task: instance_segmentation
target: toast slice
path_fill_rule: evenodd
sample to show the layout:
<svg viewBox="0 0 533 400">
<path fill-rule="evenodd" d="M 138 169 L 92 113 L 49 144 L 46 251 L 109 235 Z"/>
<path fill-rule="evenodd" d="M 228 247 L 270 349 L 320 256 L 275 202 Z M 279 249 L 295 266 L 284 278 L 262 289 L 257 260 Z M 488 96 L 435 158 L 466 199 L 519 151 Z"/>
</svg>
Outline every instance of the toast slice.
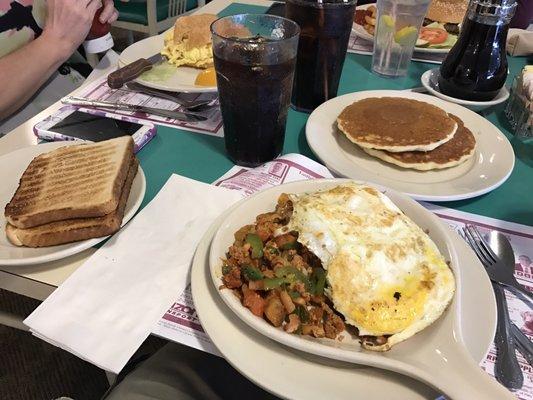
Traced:
<svg viewBox="0 0 533 400">
<path fill-rule="evenodd" d="M 42 247 L 63 244 L 98 237 L 110 235 L 116 232 L 120 229 L 123 217 L 133 180 L 138 170 L 138 162 L 134 156 L 131 161 L 127 176 L 124 182 L 117 209 L 106 215 L 101 217 L 72 219 L 61 221 L 57 221 L 42 225 L 26 229 L 22 229 L 14 226 L 8 223 L 6 226 L 6 233 L 8 238 L 11 243 L 18 246 L 37 247 Z"/>
<path fill-rule="evenodd" d="M 91 144 L 68 146 L 40 155 L 32 160 L 20 179 L 19 186 L 10 202 L 5 206 L 5 217 L 9 224 L 19 228 L 28 228 L 52 222 L 75 218 L 102 217 L 116 210 L 124 183 L 133 154 L 133 141 L 131 137 L 126 136 Z"/>
</svg>

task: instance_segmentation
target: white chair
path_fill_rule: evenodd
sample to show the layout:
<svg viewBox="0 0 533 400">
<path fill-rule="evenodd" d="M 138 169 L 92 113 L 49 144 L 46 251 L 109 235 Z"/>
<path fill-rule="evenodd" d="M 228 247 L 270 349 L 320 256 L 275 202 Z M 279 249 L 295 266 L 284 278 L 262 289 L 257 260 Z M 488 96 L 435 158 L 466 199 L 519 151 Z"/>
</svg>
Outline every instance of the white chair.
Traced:
<svg viewBox="0 0 533 400">
<path fill-rule="evenodd" d="M 151 36 L 156 35 L 172 26 L 179 15 L 187 14 L 197 8 L 205 5 L 205 0 L 134 0 L 124 1 L 115 1 L 115 6 L 119 12 L 119 19 L 112 25 L 115 27 L 149 34 Z"/>
</svg>

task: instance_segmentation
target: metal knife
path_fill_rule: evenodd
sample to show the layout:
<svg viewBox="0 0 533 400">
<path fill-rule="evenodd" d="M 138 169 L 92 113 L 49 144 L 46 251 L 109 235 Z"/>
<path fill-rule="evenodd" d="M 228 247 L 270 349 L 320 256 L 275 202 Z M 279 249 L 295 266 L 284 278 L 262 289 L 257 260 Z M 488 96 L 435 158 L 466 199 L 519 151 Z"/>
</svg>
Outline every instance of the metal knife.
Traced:
<svg viewBox="0 0 533 400">
<path fill-rule="evenodd" d="M 166 57 L 158 53 L 148 58 L 141 58 L 109 74 L 107 78 L 108 87 L 115 89 L 121 88 L 126 83 L 140 76 L 144 72 L 150 70 L 154 66 L 163 62 L 166 61 Z"/>
<path fill-rule="evenodd" d="M 136 111 L 179 120 L 196 121 L 203 121 L 208 119 L 203 115 L 195 112 L 171 110 L 149 107 L 141 105 L 135 105 L 119 102 L 115 103 L 111 102 L 91 100 L 77 97 L 68 97 L 61 102 L 73 105 L 106 108 L 130 111 Z"/>
</svg>

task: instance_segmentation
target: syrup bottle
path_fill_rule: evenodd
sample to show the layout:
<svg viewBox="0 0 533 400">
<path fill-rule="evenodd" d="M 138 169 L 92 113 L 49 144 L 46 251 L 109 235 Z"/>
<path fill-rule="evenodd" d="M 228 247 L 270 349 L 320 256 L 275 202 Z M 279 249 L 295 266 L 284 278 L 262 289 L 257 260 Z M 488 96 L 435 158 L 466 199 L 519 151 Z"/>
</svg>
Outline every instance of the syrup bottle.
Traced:
<svg viewBox="0 0 533 400">
<path fill-rule="evenodd" d="M 516 6 L 516 0 L 470 0 L 469 6 L 462 25 L 460 35 L 456 44 L 449 52 L 440 69 L 439 90 L 443 93 L 455 98 L 474 101 L 488 101 L 494 98 L 505 83 L 508 72 L 508 67 L 505 49 L 509 23 L 514 13 Z"/>
</svg>

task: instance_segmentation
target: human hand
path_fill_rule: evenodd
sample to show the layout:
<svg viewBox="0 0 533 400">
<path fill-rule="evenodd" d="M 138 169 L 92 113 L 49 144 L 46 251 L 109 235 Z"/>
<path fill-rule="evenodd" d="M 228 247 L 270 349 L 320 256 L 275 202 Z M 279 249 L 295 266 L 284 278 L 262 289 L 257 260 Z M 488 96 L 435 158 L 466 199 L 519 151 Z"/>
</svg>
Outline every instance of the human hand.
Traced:
<svg viewBox="0 0 533 400">
<path fill-rule="evenodd" d="M 68 58 L 85 39 L 92 24 L 93 19 L 96 12 L 102 5 L 101 0 L 47 0 L 47 17 L 43 31 L 42 38 L 46 40 L 52 51 L 57 50 L 62 58 Z M 110 2 L 112 8 L 112 0 L 104 0 L 108 11 L 109 11 Z"/>
<path fill-rule="evenodd" d="M 118 17 L 118 12 L 114 7 L 114 1 L 112 0 L 103 0 L 103 5 L 104 7 L 100 15 L 99 20 L 102 23 L 112 23 L 116 21 Z"/>
</svg>

